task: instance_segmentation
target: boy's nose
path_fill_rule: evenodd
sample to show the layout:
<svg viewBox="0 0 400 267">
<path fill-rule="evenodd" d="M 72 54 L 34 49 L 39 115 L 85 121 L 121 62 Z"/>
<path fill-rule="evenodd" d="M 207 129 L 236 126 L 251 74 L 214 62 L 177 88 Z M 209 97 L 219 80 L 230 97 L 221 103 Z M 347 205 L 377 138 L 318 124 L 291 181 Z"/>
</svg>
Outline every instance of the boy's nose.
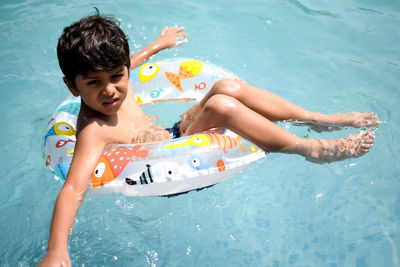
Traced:
<svg viewBox="0 0 400 267">
<path fill-rule="evenodd" d="M 114 94 L 115 88 L 114 84 L 110 83 L 108 83 L 107 85 L 106 83 L 105 89 L 104 87 L 103 93 L 105 96 L 109 96 Z"/>
</svg>

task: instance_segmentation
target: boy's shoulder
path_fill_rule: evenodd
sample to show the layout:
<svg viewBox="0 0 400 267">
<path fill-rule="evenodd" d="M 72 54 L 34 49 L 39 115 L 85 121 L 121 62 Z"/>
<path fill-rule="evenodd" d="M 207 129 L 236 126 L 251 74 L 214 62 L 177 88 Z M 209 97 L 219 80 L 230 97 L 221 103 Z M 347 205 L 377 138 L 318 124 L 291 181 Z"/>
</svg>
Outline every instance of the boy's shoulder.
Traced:
<svg viewBox="0 0 400 267">
<path fill-rule="evenodd" d="M 86 136 L 88 136 L 94 140 L 105 139 L 106 139 L 107 125 L 108 123 L 103 118 L 95 116 L 91 116 L 83 115 L 79 114 L 77 121 L 77 134 L 76 132 L 77 139 L 83 139 L 79 137 Z"/>
</svg>

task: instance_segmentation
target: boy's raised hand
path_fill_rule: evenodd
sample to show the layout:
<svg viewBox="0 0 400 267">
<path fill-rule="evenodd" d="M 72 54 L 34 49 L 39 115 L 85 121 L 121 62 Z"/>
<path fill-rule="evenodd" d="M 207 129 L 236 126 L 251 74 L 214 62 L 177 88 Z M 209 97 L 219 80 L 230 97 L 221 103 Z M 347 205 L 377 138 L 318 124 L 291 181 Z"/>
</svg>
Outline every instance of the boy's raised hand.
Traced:
<svg viewBox="0 0 400 267">
<path fill-rule="evenodd" d="M 141 64 L 147 60 L 152 56 L 161 50 L 174 47 L 188 42 L 189 41 L 183 37 L 189 35 L 183 31 L 185 27 L 172 26 L 174 27 L 165 27 L 156 41 L 153 42 L 138 52 L 134 54 L 131 58 L 131 64 L 130 69 L 136 68 Z"/>
<path fill-rule="evenodd" d="M 188 40 L 182 37 L 188 36 L 188 34 L 184 32 L 183 33 L 184 27 L 172 26 L 174 27 L 165 27 L 156 41 L 162 48 L 169 48 L 177 46 L 188 42 Z"/>
</svg>

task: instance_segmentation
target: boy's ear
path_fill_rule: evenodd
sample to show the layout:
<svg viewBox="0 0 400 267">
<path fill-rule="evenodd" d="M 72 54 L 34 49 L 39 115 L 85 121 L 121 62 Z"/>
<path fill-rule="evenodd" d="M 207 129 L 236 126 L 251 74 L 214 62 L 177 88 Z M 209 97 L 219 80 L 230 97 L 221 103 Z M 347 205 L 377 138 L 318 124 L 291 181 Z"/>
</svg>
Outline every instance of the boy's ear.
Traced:
<svg viewBox="0 0 400 267">
<path fill-rule="evenodd" d="M 79 90 L 78 91 L 74 84 L 65 77 L 64 76 L 63 80 L 66 85 L 70 91 L 72 95 L 76 97 L 80 95 Z"/>
</svg>

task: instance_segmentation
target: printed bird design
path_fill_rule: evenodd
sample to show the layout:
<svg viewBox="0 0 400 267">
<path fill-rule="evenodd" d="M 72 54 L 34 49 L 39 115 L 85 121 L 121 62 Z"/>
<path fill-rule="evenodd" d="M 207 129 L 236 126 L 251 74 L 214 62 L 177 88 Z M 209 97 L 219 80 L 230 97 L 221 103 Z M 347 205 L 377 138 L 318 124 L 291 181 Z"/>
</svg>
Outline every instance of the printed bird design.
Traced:
<svg viewBox="0 0 400 267">
<path fill-rule="evenodd" d="M 149 64 L 144 64 L 139 70 L 139 78 L 140 82 L 147 82 L 153 79 L 156 75 L 160 69 L 161 68 L 157 65 L 153 63 L 147 63 Z"/>
<path fill-rule="evenodd" d="M 181 63 L 179 70 L 179 74 L 177 74 L 169 72 L 165 72 L 165 74 L 167 78 L 176 88 L 182 92 L 183 92 L 183 88 L 182 88 L 180 80 L 182 79 L 186 79 L 191 78 L 195 76 L 200 73 L 201 70 L 203 65 L 201 61 L 193 60 L 189 60 Z"/>
<path fill-rule="evenodd" d="M 137 145 L 131 148 L 122 147 L 114 148 L 109 149 L 103 153 L 99 160 L 97 165 L 92 175 L 92 188 L 98 187 L 111 182 L 121 173 L 126 166 L 131 160 L 132 156 L 136 156 L 144 158 L 148 155 L 148 150 L 140 150 L 141 145 Z"/>
<path fill-rule="evenodd" d="M 207 147 L 211 146 L 215 149 L 222 149 L 226 154 L 226 149 L 235 148 L 233 147 L 239 146 L 243 153 L 246 153 L 244 148 L 239 142 L 242 136 L 239 136 L 235 139 L 229 136 L 215 133 L 208 133 L 206 134 L 200 134 L 192 136 L 191 138 L 184 142 L 179 144 L 172 144 L 165 147 L 166 149 L 180 147 L 189 145 L 193 146 L 202 147 Z"/>
</svg>

